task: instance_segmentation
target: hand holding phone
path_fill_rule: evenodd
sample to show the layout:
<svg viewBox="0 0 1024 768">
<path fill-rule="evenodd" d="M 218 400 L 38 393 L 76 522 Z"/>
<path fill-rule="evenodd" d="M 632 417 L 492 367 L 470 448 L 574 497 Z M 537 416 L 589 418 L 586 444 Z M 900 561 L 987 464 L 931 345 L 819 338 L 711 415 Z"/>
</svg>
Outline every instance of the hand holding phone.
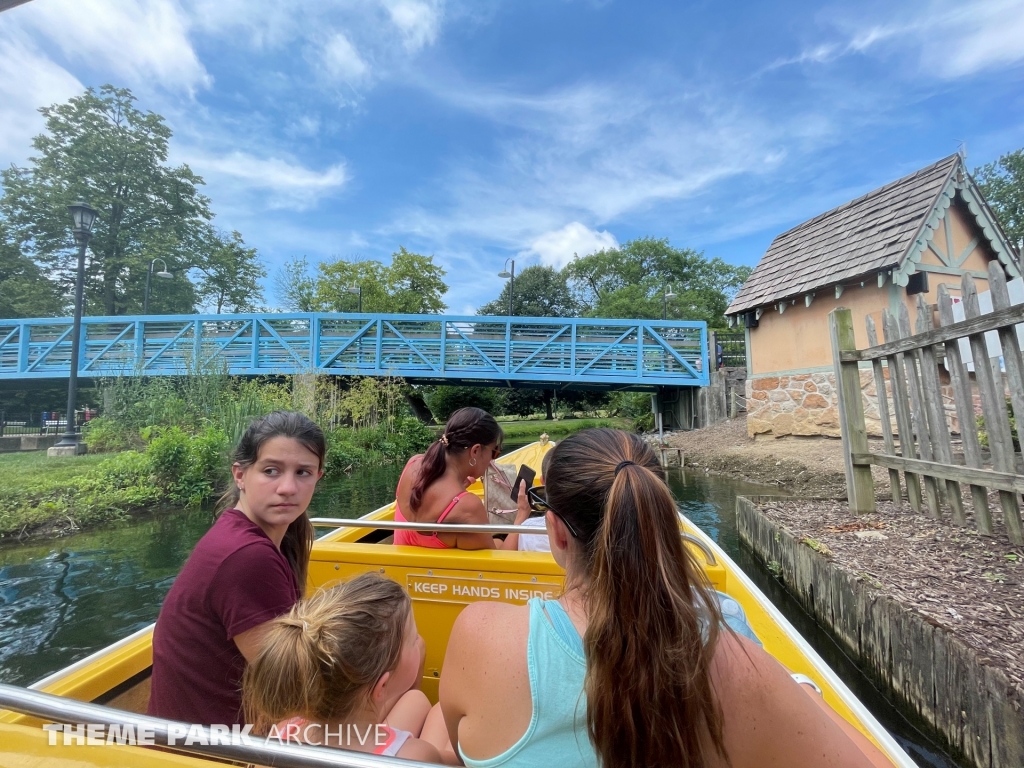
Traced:
<svg viewBox="0 0 1024 768">
<path fill-rule="evenodd" d="M 522 482 L 526 482 L 526 488 L 528 489 L 533 486 L 534 481 L 536 477 L 536 472 L 524 463 L 520 468 L 512 488 L 511 497 L 513 501 L 518 502 Z"/>
</svg>

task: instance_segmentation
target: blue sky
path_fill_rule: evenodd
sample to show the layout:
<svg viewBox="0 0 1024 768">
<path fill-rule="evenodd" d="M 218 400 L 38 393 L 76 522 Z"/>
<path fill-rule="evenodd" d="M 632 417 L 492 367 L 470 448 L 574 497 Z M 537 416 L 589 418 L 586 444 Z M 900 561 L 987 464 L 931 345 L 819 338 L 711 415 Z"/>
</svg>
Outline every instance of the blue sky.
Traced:
<svg viewBox="0 0 1024 768">
<path fill-rule="evenodd" d="M 42 123 L 35 109 L 107 82 L 132 88 L 143 107 L 163 114 L 174 131 L 172 161 L 189 163 L 206 181 L 220 228 L 240 230 L 268 263 L 267 299 L 275 304 L 275 271 L 289 257 L 386 259 L 399 245 L 434 256 L 448 271 L 450 311 L 468 312 L 499 294 L 502 263 L 562 265 L 572 256 L 648 234 L 737 263 L 754 265 L 776 233 L 952 153 L 965 140 L 971 168 L 1024 145 L 1024 0 L 909 0 L 861 3 L 497 0 L 35 0 L 0 15 L 0 163 L 24 163 Z"/>
</svg>

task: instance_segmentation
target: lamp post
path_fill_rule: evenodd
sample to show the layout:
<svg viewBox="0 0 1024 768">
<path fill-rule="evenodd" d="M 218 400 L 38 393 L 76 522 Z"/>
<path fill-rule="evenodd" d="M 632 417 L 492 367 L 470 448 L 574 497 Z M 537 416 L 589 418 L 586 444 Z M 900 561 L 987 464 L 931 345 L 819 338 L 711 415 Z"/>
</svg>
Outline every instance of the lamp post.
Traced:
<svg viewBox="0 0 1024 768">
<path fill-rule="evenodd" d="M 353 286 L 346 289 L 348 293 L 353 294 L 358 294 L 358 313 L 362 313 L 362 290 L 361 286 Z"/>
<path fill-rule="evenodd" d="M 71 338 L 71 348 L 67 406 L 66 429 L 60 441 L 48 450 L 48 456 L 73 456 L 81 452 L 78 434 L 76 430 L 75 417 L 79 363 L 81 324 L 83 305 L 85 254 L 95 220 L 98 212 L 82 201 L 67 207 L 73 219 L 75 241 L 79 246 L 76 282 L 74 316 Z"/>
<path fill-rule="evenodd" d="M 670 286 L 669 289 L 663 293 L 663 320 L 667 320 L 667 305 L 668 299 L 676 298 L 677 294 L 673 293 Z"/>
<path fill-rule="evenodd" d="M 163 266 L 163 270 L 156 273 L 157 277 L 168 279 L 172 278 L 173 274 L 167 271 L 167 265 L 165 260 L 161 258 L 154 258 L 150 263 L 147 275 L 144 298 L 143 314 L 148 316 L 148 305 L 150 293 L 151 278 L 153 274 L 153 268 L 156 260 L 162 261 Z"/>
<path fill-rule="evenodd" d="M 515 274 L 515 260 L 510 258 L 505 260 L 505 268 L 497 275 L 501 278 L 509 279 L 509 316 L 513 315 L 514 278 Z M 510 263 L 512 269 L 508 269 Z"/>
</svg>

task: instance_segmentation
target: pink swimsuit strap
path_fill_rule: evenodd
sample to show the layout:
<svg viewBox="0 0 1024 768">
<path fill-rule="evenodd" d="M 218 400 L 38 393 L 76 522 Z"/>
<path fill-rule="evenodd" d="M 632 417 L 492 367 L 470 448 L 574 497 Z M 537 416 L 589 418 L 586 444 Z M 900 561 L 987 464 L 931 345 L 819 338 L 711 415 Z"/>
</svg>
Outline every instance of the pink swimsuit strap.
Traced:
<svg viewBox="0 0 1024 768">
<path fill-rule="evenodd" d="M 394 545 L 407 545 L 431 548 L 449 548 L 449 546 L 437 538 L 438 532 L 434 531 L 428 534 L 412 530 L 396 530 L 394 534 Z M 436 520 L 429 524 L 441 524 L 458 503 L 469 491 L 463 491 L 453 498 Z M 409 521 L 403 514 L 397 501 L 397 490 L 394 519 L 398 522 L 419 522 L 417 521 Z M 408 463 L 402 474 L 402 478 L 409 467 Z"/>
</svg>

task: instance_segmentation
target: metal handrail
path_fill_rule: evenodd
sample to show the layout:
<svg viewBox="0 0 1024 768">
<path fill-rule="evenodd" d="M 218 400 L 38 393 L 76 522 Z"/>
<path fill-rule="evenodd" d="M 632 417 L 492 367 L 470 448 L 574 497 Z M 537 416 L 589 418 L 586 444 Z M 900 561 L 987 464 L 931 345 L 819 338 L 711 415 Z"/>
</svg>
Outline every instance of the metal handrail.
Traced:
<svg viewBox="0 0 1024 768">
<path fill-rule="evenodd" d="M 279 768 L 422 768 L 433 768 L 436 764 L 381 756 L 328 747 L 282 744 L 250 736 L 249 743 L 233 744 L 214 744 L 218 737 L 205 727 L 165 720 L 0 683 L 0 708 L 39 718 L 51 723 L 116 725 L 121 727 L 130 726 L 137 730 L 141 727 L 152 733 L 154 742 L 169 750 L 194 756 L 233 760 Z M 189 730 L 200 740 L 206 740 L 207 744 L 169 744 L 169 729 L 182 729 L 175 736 L 176 743 Z"/>
<path fill-rule="evenodd" d="M 544 530 L 536 527 L 517 525 L 495 525 L 401 522 L 390 520 L 371 520 L 363 518 L 351 519 L 315 517 L 311 519 L 312 524 L 317 526 L 347 528 L 362 528 L 392 530 L 408 530 L 430 532 L 463 533 L 495 533 L 532 535 L 544 535 Z M 708 565 L 713 566 L 718 564 L 714 553 L 703 541 L 689 533 L 681 532 L 682 539 L 700 549 Z"/>
</svg>

